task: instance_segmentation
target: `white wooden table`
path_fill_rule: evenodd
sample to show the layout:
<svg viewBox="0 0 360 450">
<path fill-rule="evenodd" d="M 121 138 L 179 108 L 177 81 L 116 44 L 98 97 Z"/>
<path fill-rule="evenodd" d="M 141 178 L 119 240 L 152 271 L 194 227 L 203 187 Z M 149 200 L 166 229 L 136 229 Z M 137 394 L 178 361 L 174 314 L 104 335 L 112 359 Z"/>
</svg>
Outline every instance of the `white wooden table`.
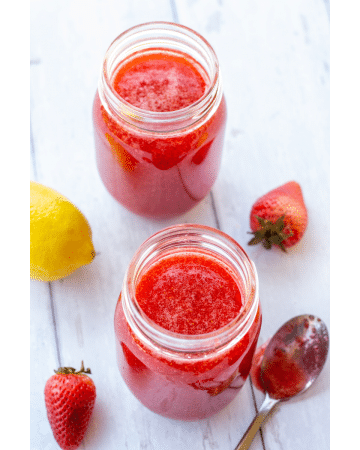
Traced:
<svg viewBox="0 0 360 450">
<path fill-rule="evenodd" d="M 59 365 L 79 366 L 82 359 L 92 371 L 97 390 L 97 401 L 88 431 L 80 448 L 90 450 L 233 449 L 252 419 L 263 398 L 248 380 L 238 397 L 224 410 L 208 420 L 188 423 L 166 419 L 147 410 L 130 393 L 121 378 L 116 364 L 113 319 L 115 306 L 126 267 L 137 248 L 150 235 L 168 225 L 184 222 L 195 222 L 219 228 L 237 240 L 248 252 L 258 268 L 263 321 L 259 344 L 267 339 L 288 319 L 304 312 L 320 316 L 329 326 L 329 2 L 325 0 L 139 0 L 31 0 L 31 178 L 57 190 L 74 202 L 86 216 L 91 226 L 97 256 L 91 265 L 82 268 L 63 280 L 50 283 L 31 281 L 31 450 L 50 450 L 58 448 L 46 417 L 43 393 L 46 380 Z M 190 212 L 171 221 L 159 222 L 140 218 L 122 208 L 108 193 L 102 184 L 96 169 L 91 114 L 92 103 L 104 54 L 113 39 L 128 27 L 154 20 L 179 22 L 198 31 L 212 44 L 219 58 L 228 108 L 228 119 L 222 167 L 212 193 Z M 253 442 L 253 450 L 329 450 L 329 359 L 317 383 L 300 398 L 281 405 Z M 267 251 L 261 247 L 248 247 L 249 213 L 253 202 L 264 193 L 292 179 L 301 183 L 309 214 L 308 230 L 300 243 L 286 254 L 277 249 Z"/>
</svg>

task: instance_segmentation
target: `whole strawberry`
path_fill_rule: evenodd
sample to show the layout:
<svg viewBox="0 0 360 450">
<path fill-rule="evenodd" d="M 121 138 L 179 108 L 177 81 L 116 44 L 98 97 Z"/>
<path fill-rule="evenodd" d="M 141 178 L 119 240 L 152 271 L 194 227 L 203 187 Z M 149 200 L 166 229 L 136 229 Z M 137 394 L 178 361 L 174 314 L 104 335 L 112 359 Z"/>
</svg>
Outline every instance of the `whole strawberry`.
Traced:
<svg viewBox="0 0 360 450">
<path fill-rule="evenodd" d="M 46 384 L 44 393 L 48 419 L 55 439 L 59 445 L 64 450 L 74 450 L 78 448 L 84 437 L 94 407 L 96 395 L 96 389 L 93 380 L 85 374 L 91 374 L 90 368 L 85 370 L 82 362 L 80 372 L 71 367 L 62 367 L 57 370 L 54 375 L 49 378 Z"/>
<path fill-rule="evenodd" d="M 248 245 L 254 245 L 262 242 L 266 249 L 270 249 L 273 244 L 278 245 L 283 251 L 299 242 L 303 235 L 307 226 L 308 218 L 306 206 L 305 206 L 300 185 L 296 181 L 291 181 L 266 194 L 257 200 L 253 206 L 250 215 L 250 227 L 253 232 L 254 237 L 249 241 Z"/>
</svg>

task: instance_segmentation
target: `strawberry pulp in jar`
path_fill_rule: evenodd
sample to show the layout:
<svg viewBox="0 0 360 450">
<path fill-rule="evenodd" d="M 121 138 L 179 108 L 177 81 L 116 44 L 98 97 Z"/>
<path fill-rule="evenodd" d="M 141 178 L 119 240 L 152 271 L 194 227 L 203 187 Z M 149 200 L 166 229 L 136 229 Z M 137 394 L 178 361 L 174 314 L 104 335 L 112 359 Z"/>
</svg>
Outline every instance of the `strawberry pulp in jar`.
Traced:
<svg viewBox="0 0 360 450">
<path fill-rule="evenodd" d="M 156 218 L 165 218 L 180 214 L 191 208 L 206 196 L 216 179 L 220 165 L 226 118 L 226 109 L 217 57 L 208 42 L 195 32 L 183 26 L 162 22 L 154 22 L 137 26 L 121 34 L 110 46 L 106 54 L 93 107 L 93 116 L 97 166 L 103 182 L 108 191 L 126 208 L 140 215 Z"/>
<path fill-rule="evenodd" d="M 261 315 L 256 268 L 242 248 L 226 234 L 212 228 L 198 225 L 184 224 L 167 228 L 155 234 L 142 244 L 128 267 L 119 299 L 116 306 L 114 322 L 118 365 L 124 381 L 135 396 L 149 409 L 166 417 L 183 420 L 196 420 L 211 416 L 231 402 L 244 384 L 249 373 L 261 326 Z"/>
</svg>

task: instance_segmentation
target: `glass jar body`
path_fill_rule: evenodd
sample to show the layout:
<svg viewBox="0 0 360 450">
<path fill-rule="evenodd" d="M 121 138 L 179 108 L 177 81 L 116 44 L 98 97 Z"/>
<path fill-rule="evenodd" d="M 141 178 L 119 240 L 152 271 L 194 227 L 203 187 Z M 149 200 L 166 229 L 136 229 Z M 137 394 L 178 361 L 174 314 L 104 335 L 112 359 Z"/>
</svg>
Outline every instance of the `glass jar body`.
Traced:
<svg viewBox="0 0 360 450">
<path fill-rule="evenodd" d="M 226 108 L 216 56 L 207 42 L 193 31 L 179 25 L 162 23 L 154 23 L 135 27 L 119 36 L 110 47 L 105 59 L 101 78 L 93 106 L 93 119 L 97 166 L 103 182 L 108 191 L 126 208 L 139 215 L 157 218 L 166 218 L 180 214 L 190 209 L 203 199 L 210 190 L 216 179 L 220 166 L 226 119 Z M 154 49 L 158 52 L 179 52 L 183 54 L 200 64 L 208 78 L 208 87 L 204 95 L 194 104 L 178 111 L 156 112 L 142 110 L 127 103 L 115 92 L 113 85 L 117 65 L 122 59 L 132 57 L 134 53 L 143 56 Z M 194 51 L 193 40 L 201 50 Z"/>
<path fill-rule="evenodd" d="M 208 417 L 219 411 L 231 402 L 243 386 L 249 373 L 261 326 L 261 311 L 257 291 L 256 271 L 252 263 L 245 259 L 246 270 L 239 269 L 237 282 L 245 303 L 244 309 L 240 315 L 226 327 L 211 333 L 197 336 L 176 335 L 156 326 L 144 317 L 137 317 L 136 299 L 128 288 L 136 277 L 131 269 L 132 264 L 139 266 L 137 256 L 142 255 L 144 243 L 132 262 L 125 278 L 123 288 L 117 303 L 115 313 L 115 329 L 117 360 L 120 371 L 125 382 L 133 394 L 149 409 L 159 414 L 170 418 L 184 420 L 196 420 Z M 192 225 L 181 225 L 164 230 L 145 242 L 160 239 L 166 249 L 158 252 L 155 258 L 162 259 L 163 251 L 169 256 L 183 251 L 208 252 L 206 245 L 194 243 L 201 232 L 203 241 L 204 234 L 227 236 L 210 228 Z M 164 240 L 164 233 L 176 233 L 181 242 L 180 246 Z M 230 240 L 238 256 L 243 257 L 244 252 L 235 242 Z M 224 264 L 229 264 L 227 259 L 220 251 L 216 256 Z M 191 245 L 186 246 L 186 240 L 191 241 Z M 245 281 L 244 276 L 245 271 L 249 277 Z M 236 274 L 232 265 L 230 272 Z"/>
</svg>

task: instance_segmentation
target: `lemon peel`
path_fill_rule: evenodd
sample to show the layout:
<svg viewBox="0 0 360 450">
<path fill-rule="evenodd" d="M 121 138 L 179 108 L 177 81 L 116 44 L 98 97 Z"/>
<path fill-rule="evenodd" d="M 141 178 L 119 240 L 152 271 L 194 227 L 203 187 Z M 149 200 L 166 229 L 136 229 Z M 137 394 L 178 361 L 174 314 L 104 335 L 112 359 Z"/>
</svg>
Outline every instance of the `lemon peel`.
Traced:
<svg viewBox="0 0 360 450">
<path fill-rule="evenodd" d="M 31 181 L 30 186 L 30 278 L 44 281 L 52 281 L 66 277 L 80 267 L 92 262 L 95 256 L 92 240 L 92 233 L 89 223 L 79 209 L 69 200 L 56 191 L 39 183 Z"/>
</svg>

